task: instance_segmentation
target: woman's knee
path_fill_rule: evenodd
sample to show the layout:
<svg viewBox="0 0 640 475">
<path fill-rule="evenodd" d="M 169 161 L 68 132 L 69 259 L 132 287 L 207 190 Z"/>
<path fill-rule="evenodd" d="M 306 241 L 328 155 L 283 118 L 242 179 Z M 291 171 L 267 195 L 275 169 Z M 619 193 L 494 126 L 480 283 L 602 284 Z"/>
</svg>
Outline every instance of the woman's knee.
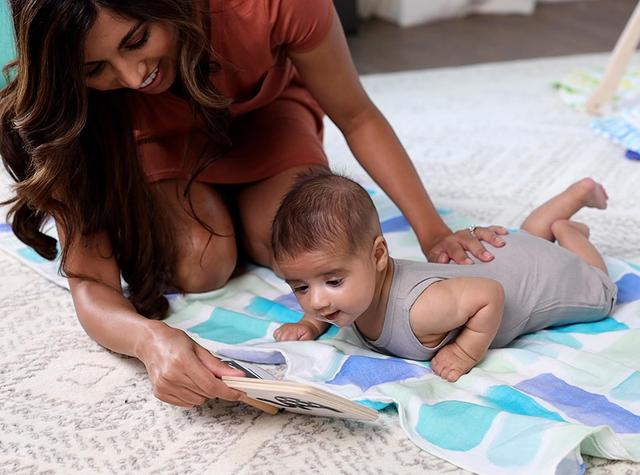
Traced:
<svg viewBox="0 0 640 475">
<path fill-rule="evenodd" d="M 185 250 L 179 254 L 175 274 L 176 283 L 183 292 L 192 293 L 206 292 L 220 288 L 227 283 L 235 268 L 237 261 L 237 251 L 234 236 L 219 236 L 209 233 L 205 228 L 198 230 L 193 230 L 189 236 L 185 236 L 188 242 Z"/>
<path fill-rule="evenodd" d="M 324 165 L 303 165 L 286 170 L 281 173 L 256 184 L 246 187 L 238 196 L 238 205 L 243 232 L 242 241 L 244 248 L 251 259 L 257 263 L 268 267 L 272 266 L 272 254 L 271 242 L 272 222 L 278 208 L 284 196 L 302 173 L 311 172 L 317 169 L 326 169 Z"/>
<path fill-rule="evenodd" d="M 244 236 L 243 240 L 244 248 L 251 260 L 260 265 L 267 267 L 271 267 L 272 263 L 271 231 L 270 221 L 268 224 L 259 229 L 258 228 L 254 228 L 252 233 Z"/>
<path fill-rule="evenodd" d="M 195 182 L 190 189 L 188 198 L 185 197 L 186 183 L 179 181 L 159 182 L 156 187 L 164 196 L 167 206 L 173 216 L 176 241 L 176 256 L 174 270 L 174 283 L 184 292 L 201 292 L 213 290 L 222 287 L 229 279 L 236 265 L 237 253 L 233 223 L 227 206 L 221 194 L 209 185 Z"/>
</svg>

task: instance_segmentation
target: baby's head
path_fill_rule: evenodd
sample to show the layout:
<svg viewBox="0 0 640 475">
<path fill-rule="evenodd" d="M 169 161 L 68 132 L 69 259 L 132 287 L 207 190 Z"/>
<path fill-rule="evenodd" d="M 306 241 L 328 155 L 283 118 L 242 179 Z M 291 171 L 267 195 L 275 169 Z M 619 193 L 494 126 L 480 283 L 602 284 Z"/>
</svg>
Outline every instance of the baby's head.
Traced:
<svg viewBox="0 0 640 475">
<path fill-rule="evenodd" d="M 347 178 L 324 170 L 301 176 L 284 198 L 273 221 L 272 244 L 276 271 L 289 283 L 306 314 L 339 326 L 349 325 L 369 308 L 375 293 L 379 276 L 384 274 L 388 261 L 387 247 L 381 232 L 378 215 L 369 194 L 360 185 Z"/>
</svg>

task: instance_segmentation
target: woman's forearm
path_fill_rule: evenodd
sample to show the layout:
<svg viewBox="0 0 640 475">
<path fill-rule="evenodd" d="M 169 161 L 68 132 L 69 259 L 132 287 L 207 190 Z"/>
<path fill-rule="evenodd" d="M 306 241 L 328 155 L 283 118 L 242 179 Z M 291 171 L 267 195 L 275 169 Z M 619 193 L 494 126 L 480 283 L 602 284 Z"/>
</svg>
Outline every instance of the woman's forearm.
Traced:
<svg viewBox="0 0 640 475">
<path fill-rule="evenodd" d="M 140 358 L 144 343 L 149 340 L 151 326 L 160 322 L 151 321 L 137 313 L 133 306 L 119 291 L 99 282 L 82 279 L 70 279 L 70 285 L 74 304 L 79 321 L 87 334 L 101 345 L 117 353 Z"/>
<path fill-rule="evenodd" d="M 452 233 L 438 214 L 410 159 L 390 125 L 381 113 L 373 105 L 353 121 L 349 130 L 342 130 L 353 154 L 370 175 L 383 189 L 400 209 L 411 225 L 419 240 L 423 250 L 427 250 L 442 237 Z"/>
</svg>

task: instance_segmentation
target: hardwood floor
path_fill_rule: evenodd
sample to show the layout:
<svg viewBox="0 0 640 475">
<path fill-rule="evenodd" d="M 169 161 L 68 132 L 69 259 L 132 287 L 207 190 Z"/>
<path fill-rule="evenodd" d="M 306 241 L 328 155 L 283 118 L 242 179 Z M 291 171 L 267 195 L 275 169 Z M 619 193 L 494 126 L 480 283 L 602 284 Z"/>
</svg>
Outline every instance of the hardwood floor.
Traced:
<svg viewBox="0 0 640 475">
<path fill-rule="evenodd" d="M 533 15 L 480 15 L 428 24 L 409 28 L 401 28 L 391 23 L 375 20 L 361 22 L 357 33 L 347 38 L 357 69 L 363 74 L 452 66 L 497 61 L 505 61 L 539 57 L 611 51 L 638 0 L 590 0 L 562 3 L 540 4 Z"/>
</svg>

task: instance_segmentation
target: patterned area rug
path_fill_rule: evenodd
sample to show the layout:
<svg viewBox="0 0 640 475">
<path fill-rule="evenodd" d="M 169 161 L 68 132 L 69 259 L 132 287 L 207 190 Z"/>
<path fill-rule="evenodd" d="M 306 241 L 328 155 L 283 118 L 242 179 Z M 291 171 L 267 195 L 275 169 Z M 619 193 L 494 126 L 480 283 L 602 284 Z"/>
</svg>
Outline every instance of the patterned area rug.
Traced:
<svg viewBox="0 0 640 475">
<path fill-rule="evenodd" d="M 270 417 L 245 406 L 213 401 L 201 408 L 185 410 L 164 405 L 152 396 L 143 366 L 135 360 L 114 354 L 91 342 L 78 324 L 69 294 L 0 252 L 0 428 L 0 472 L 107 473 L 205 473 L 238 474 L 283 473 L 467 473 L 416 448 L 406 437 L 393 413 L 384 413 L 377 425 L 287 414 Z M 623 150 L 592 133 L 588 118 L 562 104 L 550 84 L 571 70 L 605 63 L 604 54 L 367 77 L 363 79 L 370 94 L 392 123 L 406 145 L 436 204 L 461 211 L 480 221 L 516 226 L 529 210 L 579 177 L 590 175 L 607 185 L 611 199 L 607 212 L 584 212 L 581 217 L 591 225 L 593 238 L 604 253 L 629 259 L 640 259 L 640 200 L 634 189 L 640 181 L 640 163 L 623 159 Z M 329 125 L 325 142 L 334 167 L 366 182 L 364 172 L 358 168 L 336 130 Z M 586 458 L 589 474 L 640 474 L 640 464 Z"/>
</svg>

